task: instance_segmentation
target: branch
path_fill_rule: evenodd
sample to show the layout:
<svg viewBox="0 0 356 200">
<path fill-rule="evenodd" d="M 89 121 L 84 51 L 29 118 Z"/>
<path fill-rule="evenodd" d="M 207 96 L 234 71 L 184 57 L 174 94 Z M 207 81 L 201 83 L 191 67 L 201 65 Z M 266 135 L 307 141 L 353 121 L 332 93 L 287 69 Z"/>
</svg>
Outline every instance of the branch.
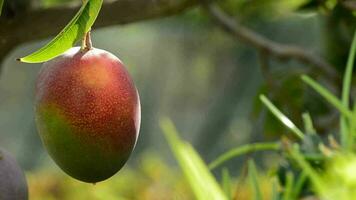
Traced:
<svg viewBox="0 0 356 200">
<path fill-rule="evenodd" d="M 334 67 L 327 62 L 321 58 L 314 55 L 305 49 L 299 47 L 288 45 L 280 44 L 268 39 L 244 26 L 237 22 L 233 19 L 224 13 L 221 9 L 216 6 L 211 4 L 205 0 L 201 0 L 203 6 L 214 21 L 222 28 L 226 31 L 234 36 L 238 39 L 247 44 L 253 46 L 265 54 L 273 56 L 281 60 L 294 59 L 298 60 L 302 63 L 310 65 L 321 71 L 323 73 L 329 78 L 334 81 L 339 80 L 339 76 Z"/>
<path fill-rule="evenodd" d="M 356 2 L 353 0 L 344 0 L 346 1 L 342 1 L 340 2 L 343 7 L 351 11 L 355 11 L 356 9 Z"/>
<path fill-rule="evenodd" d="M 56 34 L 66 25 L 79 9 L 79 5 L 76 6 L 70 5 L 71 6 L 40 9 L 36 10 L 30 10 L 24 13 L 21 13 L 13 18 L 0 17 L 0 63 L 5 56 L 16 46 L 22 43 L 40 39 L 43 39 Z M 114 1 L 108 1 L 104 3 L 102 9 L 94 27 L 102 27 L 120 24 L 125 24 L 138 21 L 175 15 L 196 4 L 196 0 L 118 0 Z"/>
</svg>

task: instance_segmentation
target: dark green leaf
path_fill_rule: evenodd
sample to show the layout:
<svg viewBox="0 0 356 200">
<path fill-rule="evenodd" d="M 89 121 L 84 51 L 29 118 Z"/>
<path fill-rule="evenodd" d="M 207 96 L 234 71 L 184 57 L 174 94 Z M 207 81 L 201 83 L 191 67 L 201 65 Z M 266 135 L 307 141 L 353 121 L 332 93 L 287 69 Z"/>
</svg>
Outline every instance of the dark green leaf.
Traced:
<svg viewBox="0 0 356 200">
<path fill-rule="evenodd" d="M 313 184 L 315 190 L 320 192 L 324 190 L 324 184 L 320 176 L 314 168 L 308 163 L 300 152 L 299 147 L 298 145 L 294 145 L 290 152 L 289 152 L 291 157 L 301 168 L 305 174 L 309 177 Z"/>
<path fill-rule="evenodd" d="M 305 183 L 307 179 L 307 176 L 305 172 L 303 170 L 296 181 L 293 191 L 293 199 L 298 199 L 299 196 Z"/>
<path fill-rule="evenodd" d="M 1 16 L 3 4 L 4 2 L 4 0 L 0 0 L 0 16 Z"/>
<path fill-rule="evenodd" d="M 73 19 L 67 25 L 55 38 L 46 45 L 37 51 L 25 57 L 18 59 L 22 62 L 31 63 L 38 63 L 47 61 L 61 54 L 70 48 L 74 46 L 77 41 L 84 37 L 85 33 L 89 31 L 91 27 L 94 23 L 97 17 L 101 7 L 103 0 L 86 0 L 80 9 Z"/>
<path fill-rule="evenodd" d="M 320 1 L 316 0 L 312 0 L 305 2 L 305 4 L 303 4 L 297 9 L 300 10 L 314 10 L 319 9 L 317 8 L 321 5 Z"/>
</svg>

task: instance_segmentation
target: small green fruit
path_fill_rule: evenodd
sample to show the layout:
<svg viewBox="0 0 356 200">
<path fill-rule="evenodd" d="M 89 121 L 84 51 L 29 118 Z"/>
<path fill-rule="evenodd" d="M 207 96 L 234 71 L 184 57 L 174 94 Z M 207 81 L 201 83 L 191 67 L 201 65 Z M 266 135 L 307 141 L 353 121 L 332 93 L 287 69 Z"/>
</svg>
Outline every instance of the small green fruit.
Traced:
<svg viewBox="0 0 356 200">
<path fill-rule="evenodd" d="M 81 181 L 93 183 L 107 179 L 119 171 L 126 162 L 136 143 L 140 125 L 140 103 L 137 90 L 129 74 L 120 60 L 109 52 L 99 49 L 81 50 L 77 46 L 58 57 L 44 64 L 37 79 L 35 106 L 37 128 L 43 143 L 51 156 L 61 169 L 71 176 Z"/>
</svg>

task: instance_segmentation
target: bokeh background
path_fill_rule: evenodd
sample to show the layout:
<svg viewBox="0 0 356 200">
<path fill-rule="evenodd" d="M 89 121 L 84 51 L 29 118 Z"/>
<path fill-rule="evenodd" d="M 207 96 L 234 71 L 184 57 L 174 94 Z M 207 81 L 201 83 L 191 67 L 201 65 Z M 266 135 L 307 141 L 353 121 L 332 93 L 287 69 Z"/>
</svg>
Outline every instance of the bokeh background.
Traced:
<svg viewBox="0 0 356 200">
<path fill-rule="evenodd" d="M 337 93 L 338 85 L 329 81 L 316 70 L 311 67 L 293 60 L 284 60 L 270 59 L 267 74 L 261 66 L 261 58 L 255 48 L 240 41 L 225 32 L 210 20 L 207 14 L 198 6 L 175 16 L 117 26 L 113 26 L 92 30 L 92 39 L 95 47 L 107 50 L 118 56 L 126 65 L 135 82 L 140 94 L 142 109 L 142 121 L 140 134 L 136 148 L 126 166 L 112 178 L 104 182 L 93 185 L 78 182 L 64 174 L 53 162 L 43 147 L 35 127 L 33 110 L 34 86 L 41 64 L 26 64 L 17 62 L 16 58 L 23 56 L 41 47 L 51 39 L 28 42 L 20 45 L 10 52 L 1 63 L 2 67 L 0 79 L 0 146 L 12 153 L 26 173 L 30 189 L 30 199 L 106 199 L 194 199 L 176 163 L 159 126 L 159 118 L 168 116 L 175 123 L 183 138 L 191 143 L 208 163 L 227 150 L 243 144 L 265 140 L 273 140 L 283 134 L 288 133 L 258 102 L 258 94 L 267 93 L 282 110 L 299 124 L 301 120 L 300 114 L 307 110 L 312 114 L 321 133 L 330 132 L 334 129 L 334 112 L 327 106 L 300 81 L 299 76 L 305 72 L 317 78 Z M 352 34 L 354 23 L 342 25 L 340 21 L 352 18 L 336 14 L 336 3 L 330 3 L 330 8 L 306 7 L 308 1 L 292 1 L 288 3 L 258 0 L 245 1 L 239 0 L 230 0 L 221 2 L 222 7 L 238 21 L 270 39 L 285 44 L 294 44 L 323 57 L 336 66 L 336 71 L 341 73 Z M 277 156 L 270 153 L 260 153 L 252 156 L 258 157 L 259 168 L 276 166 Z M 236 178 L 243 173 L 246 157 L 231 160 L 226 165 Z M 34 7 L 46 7 L 61 6 L 81 1 L 38 0 L 32 3 Z M 339 38 L 338 48 L 334 48 L 336 42 L 332 37 Z M 332 25 L 333 20 L 341 20 L 336 22 L 341 27 Z M 220 178 L 219 171 L 215 171 L 216 177 Z M 248 190 L 239 189 L 248 195 Z"/>
</svg>

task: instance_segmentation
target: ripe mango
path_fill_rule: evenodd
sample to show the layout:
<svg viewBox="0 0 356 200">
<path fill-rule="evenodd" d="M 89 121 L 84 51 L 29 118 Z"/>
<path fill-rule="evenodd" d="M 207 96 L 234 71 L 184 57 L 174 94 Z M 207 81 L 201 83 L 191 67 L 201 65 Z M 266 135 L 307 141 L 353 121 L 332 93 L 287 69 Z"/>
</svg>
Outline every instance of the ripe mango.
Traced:
<svg viewBox="0 0 356 200">
<path fill-rule="evenodd" d="M 109 178 L 121 169 L 128 159 L 135 146 L 139 132 L 141 111 L 138 92 L 130 76 L 122 62 L 114 55 L 106 51 L 94 48 L 87 50 L 82 50 L 78 47 L 74 47 L 63 54 L 43 64 L 37 79 L 35 99 L 35 117 L 38 131 L 42 141 L 49 154 L 61 169 L 72 177 L 84 182 L 95 183 Z"/>
</svg>

